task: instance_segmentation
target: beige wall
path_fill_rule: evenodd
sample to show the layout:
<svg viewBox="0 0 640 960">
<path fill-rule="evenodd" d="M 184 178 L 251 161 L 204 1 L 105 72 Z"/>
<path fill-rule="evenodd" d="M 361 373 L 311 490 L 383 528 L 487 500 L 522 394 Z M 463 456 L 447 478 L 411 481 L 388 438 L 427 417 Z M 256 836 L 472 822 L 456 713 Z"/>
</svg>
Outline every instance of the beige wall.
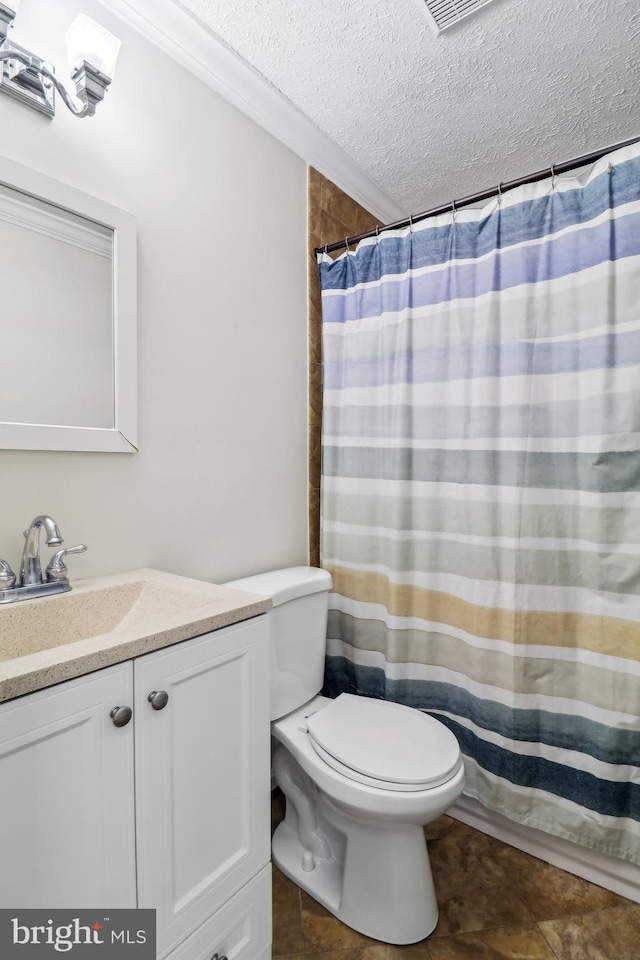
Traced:
<svg viewBox="0 0 640 960">
<path fill-rule="evenodd" d="M 309 300 L 308 306 L 309 320 L 309 548 L 310 564 L 320 566 L 320 487 L 321 465 L 322 387 L 322 338 L 321 297 L 315 248 L 372 230 L 379 224 L 375 217 L 329 180 L 313 168 L 309 168 L 308 185 L 309 226 L 308 240 Z M 337 251 L 333 256 L 338 257 L 343 251 Z"/>
<path fill-rule="evenodd" d="M 93 0 L 23 0 L 14 39 L 65 69 L 64 31 L 81 9 L 123 39 L 115 83 L 94 118 L 77 120 L 59 102 L 57 118 L 50 121 L 5 97 L 0 99 L 1 150 L 6 156 L 131 211 L 138 223 L 140 452 L 136 454 L 94 454 L 0 451 L 0 555 L 17 567 L 24 527 L 36 513 L 49 512 L 58 522 L 67 544 L 87 542 L 88 553 L 69 562 L 73 577 L 90 576 L 144 565 L 217 581 L 287 564 L 305 562 L 307 549 L 306 338 L 306 167 L 299 159 Z M 0 317 L 0 338 L 12 335 L 7 316 Z M 21 389 L 30 389 L 26 369 Z"/>
</svg>

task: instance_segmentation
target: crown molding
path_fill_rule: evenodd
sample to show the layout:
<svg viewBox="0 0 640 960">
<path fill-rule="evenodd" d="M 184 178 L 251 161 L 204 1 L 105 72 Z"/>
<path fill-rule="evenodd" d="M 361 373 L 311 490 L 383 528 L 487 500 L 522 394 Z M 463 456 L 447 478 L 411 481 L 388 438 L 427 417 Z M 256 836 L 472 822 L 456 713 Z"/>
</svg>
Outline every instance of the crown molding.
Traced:
<svg viewBox="0 0 640 960">
<path fill-rule="evenodd" d="M 99 0 L 135 30 L 173 59 L 334 183 L 385 224 L 400 219 L 406 212 L 362 170 L 324 133 L 260 74 L 191 15 L 172 0 Z"/>
</svg>

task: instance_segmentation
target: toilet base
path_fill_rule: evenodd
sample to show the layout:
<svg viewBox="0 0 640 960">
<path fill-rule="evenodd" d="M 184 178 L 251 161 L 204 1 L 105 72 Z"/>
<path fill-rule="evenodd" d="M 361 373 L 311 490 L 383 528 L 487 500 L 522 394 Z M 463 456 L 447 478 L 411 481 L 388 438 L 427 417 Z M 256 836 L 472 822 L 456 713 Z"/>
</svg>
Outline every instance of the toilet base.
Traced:
<svg viewBox="0 0 640 960">
<path fill-rule="evenodd" d="M 313 856 L 300 842 L 298 817 L 294 805 L 287 800 L 287 815 L 275 832 L 272 844 L 273 860 L 280 870 L 346 925 L 369 937 L 391 944 L 403 945 L 418 942 L 428 936 L 436 926 L 438 913 L 430 866 L 422 827 L 408 824 L 383 825 L 379 822 L 365 823 L 353 819 L 321 796 L 317 796 L 318 824 L 332 850 L 328 856 Z"/>
</svg>

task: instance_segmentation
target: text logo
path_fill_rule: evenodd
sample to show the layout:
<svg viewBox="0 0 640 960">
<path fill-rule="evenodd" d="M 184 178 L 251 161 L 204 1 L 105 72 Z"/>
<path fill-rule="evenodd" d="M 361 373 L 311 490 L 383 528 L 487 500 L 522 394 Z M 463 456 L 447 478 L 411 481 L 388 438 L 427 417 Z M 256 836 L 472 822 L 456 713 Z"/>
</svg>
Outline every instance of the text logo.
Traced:
<svg viewBox="0 0 640 960">
<path fill-rule="evenodd" d="M 145 909 L 88 910 L 0 909 L 0 957 L 4 960 L 35 960 L 39 958 L 68 956 L 74 960 L 109 960 L 126 957 L 132 960 L 156 960 L 156 925 L 155 910 Z"/>
</svg>

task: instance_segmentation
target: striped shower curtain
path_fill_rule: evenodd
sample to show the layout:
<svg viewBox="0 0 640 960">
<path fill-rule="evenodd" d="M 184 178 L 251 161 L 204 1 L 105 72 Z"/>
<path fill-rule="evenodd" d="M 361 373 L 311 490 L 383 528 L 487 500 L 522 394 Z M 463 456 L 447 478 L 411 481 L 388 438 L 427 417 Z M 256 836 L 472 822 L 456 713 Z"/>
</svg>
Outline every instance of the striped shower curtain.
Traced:
<svg viewBox="0 0 640 960">
<path fill-rule="evenodd" d="M 514 820 L 640 865 L 640 148 L 618 150 L 577 178 L 555 178 L 514 190 L 479 210 L 461 210 L 368 240 L 337 259 L 319 255 L 323 306 L 324 389 L 321 565 L 334 575 L 329 620 L 326 693 L 347 691 L 401 702 L 430 712 L 455 732 L 465 756 L 468 796 Z"/>
</svg>

